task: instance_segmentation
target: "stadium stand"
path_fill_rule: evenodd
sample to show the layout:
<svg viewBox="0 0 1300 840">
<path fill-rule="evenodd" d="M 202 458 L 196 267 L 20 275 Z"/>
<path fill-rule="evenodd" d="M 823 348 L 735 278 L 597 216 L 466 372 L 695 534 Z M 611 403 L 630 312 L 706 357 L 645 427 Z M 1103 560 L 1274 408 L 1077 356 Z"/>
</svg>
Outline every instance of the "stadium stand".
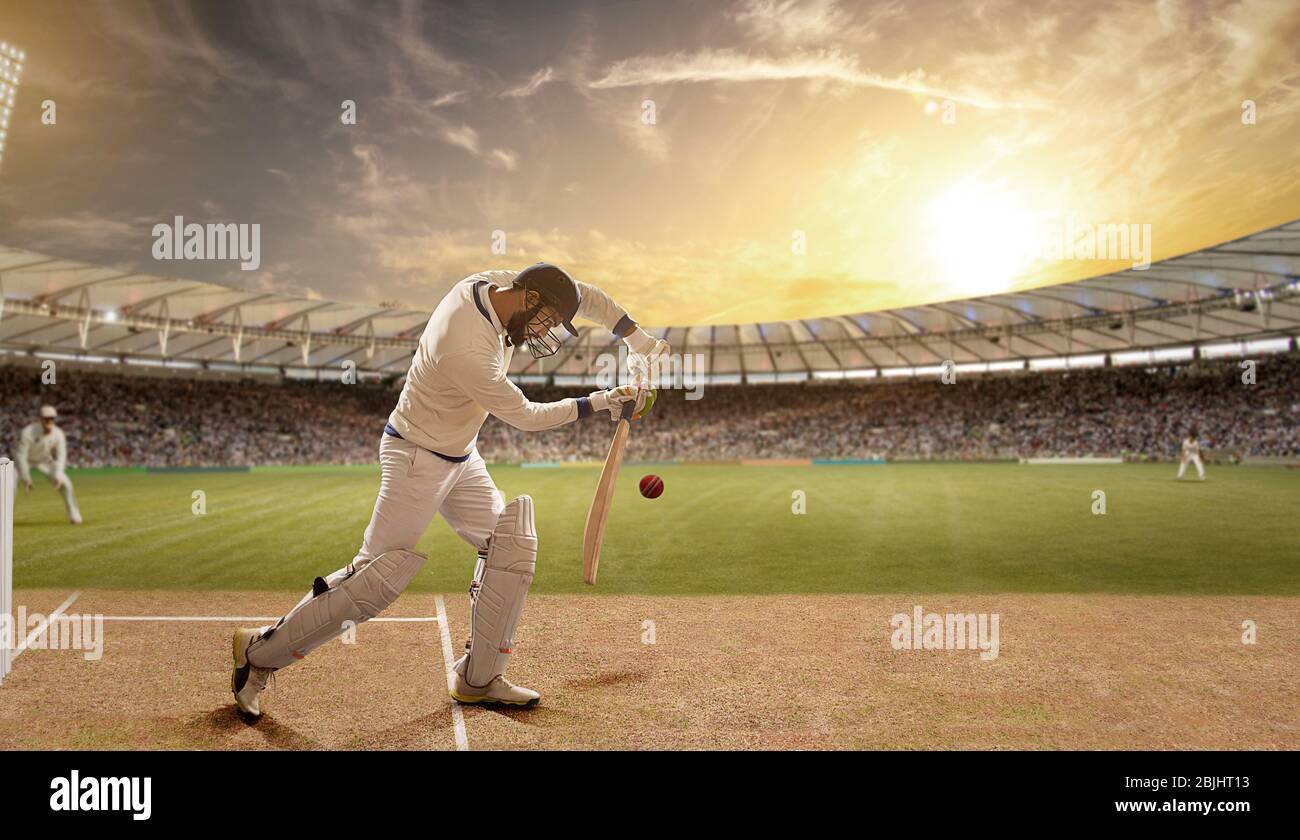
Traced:
<svg viewBox="0 0 1300 840">
<path fill-rule="evenodd" d="M 1255 385 L 1243 384 L 1238 358 L 1161 366 L 962 376 L 944 385 L 938 376 L 906 380 L 705 387 L 701 400 L 687 400 L 685 391 L 664 391 L 654 413 L 636 427 L 630 457 L 640 460 L 781 458 L 985 459 L 1070 456 L 1169 457 L 1188 426 L 1196 426 L 1206 447 L 1219 455 L 1293 457 L 1300 455 L 1300 353 L 1258 359 Z M 18 432 L 46 401 L 59 406 L 74 466 L 207 466 L 374 463 L 379 435 L 397 396 L 393 384 L 354 384 L 286 380 L 125 375 L 84 366 L 64 366 L 56 386 L 42 386 L 39 367 L 0 364 L 0 448 L 11 453 Z M 479 439 L 483 457 L 494 462 L 555 462 L 603 458 L 610 439 L 609 424 L 590 420 L 542 433 L 522 433 L 490 417 Z M 585 394 L 589 388 L 524 387 L 533 399 L 550 400 Z"/>
<path fill-rule="evenodd" d="M 692 401 L 672 390 L 634 435 L 630 457 L 645 460 L 686 458 L 977 459 L 1064 457 L 1166 457 L 1189 425 L 1216 456 L 1293 458 L 1300 453 L 1300 225 L 1300 219 L 1155 264 L 1059 285 L 896 309 L 771 323 L 654 327 L 671 345 L 686 385 L 704 387 L 705 399 Z M 431 280 L 427 299 L 407 306 L 333 301 L 124 271 L 0 245 L 0 438 L 6 451 L 42 402 L 55 403 L 63 414 L 73 464 L 81 466 L 205 466 L 374 462 L 377 438 L 396 397 L 393 384 L 408 368 L 431 305 L 455 279 Z M 537 400 L 582 395 L 600 387 L 620 345 L 604 328 L 582 327 L 552 359 L 515 353 L 508 375 Z M 594 421 L 528 436 L 490 419 L 479 440 L 483 456 L 497 462 L 545 462 L 601 459 L 608 445 L 609 429 Z M 1257 385 L 1241 382 L 1241 361 L 1258 360 Z M 58 385 L 40 384 L 40 365 L 58 365 Z M 940 384 L 939 369 L 955 365 L 957 384 Z M 347 371 L 359 384 L 339 382 Z"/>
</svg>

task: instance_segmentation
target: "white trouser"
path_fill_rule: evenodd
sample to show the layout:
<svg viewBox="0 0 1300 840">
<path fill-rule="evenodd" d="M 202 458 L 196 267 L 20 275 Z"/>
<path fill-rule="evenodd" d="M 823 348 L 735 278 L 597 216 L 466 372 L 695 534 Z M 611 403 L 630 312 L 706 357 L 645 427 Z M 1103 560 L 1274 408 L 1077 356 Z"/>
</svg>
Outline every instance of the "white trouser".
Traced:
<svg viewBox="0 0 1300 840">
<path fill-rule="evenodd" d="M 1181 459 L 1177 475 L 1178 479 L 1184 475 L 1188 463 L 1194 463 L 1199 477 L 1204 479 L 1205 473 L 1202 461 L 1199 454 L 1193 454 Z"/>
<path fill-rule="evenodd" d="M 476 449 L 466 462 L 450 462 L 405 440 L 384 434 L 380 445 L 381 483 L 378 497 L 360 549 L 351 563 L 325 578 L 332 586 L 391 550 L 414 550 L 435 515 L 440 512 L 459 536 L 479 551 L 484 550 L 504 507 L 504 502 Z M 265 660 L 268 653 L 256 644 L 248 649 L 248 661 L 260 667 L 280 667 Z M 313 600 L 314 593 L 309 591 L 288 615 L 304 608 Z M 341 634 L 346 629 L 341 626 L 330 638 Z"/>
<path fill-rule="evenodd" d="M 79 509 L 76 502 L 72 483 L 65 473 L 59 473 L 52 464 L 33 464 L 32 467 L 46 476 L 52 484 L 57 484 L 60 478 L 63 484 L 58 489 L 64 500 L 69 517 L 75 519 L 80 519 Z"/>
<path fill-rule="evenodd" d="M 393 549 L 414 549 L 435 515 L 440 513 L 458 535 L 478 550 L 484 550 L 504 506 L 504 500 L 487 471 L 485 463 L 476 448 L 467 461 L 459 463 L 450 462 L 408 441 L 385 434 L 380 446 L 382 480 L 378 498 L 360 550 L 352 562 L 363 564 Z"/>
</svg>

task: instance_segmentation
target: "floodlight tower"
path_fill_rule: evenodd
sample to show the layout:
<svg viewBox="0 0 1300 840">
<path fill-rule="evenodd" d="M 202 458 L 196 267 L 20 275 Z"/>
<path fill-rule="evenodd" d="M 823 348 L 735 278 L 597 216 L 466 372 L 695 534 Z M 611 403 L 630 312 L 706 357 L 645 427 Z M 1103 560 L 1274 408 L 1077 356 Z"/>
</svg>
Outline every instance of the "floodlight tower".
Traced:
<svg viewBox="0 0 1300 840">
<path fill-rule="evenodd" d="M 25 51 L 12 44 L 0 41 L 0 166 L 3 162 L 3 157 L 17 90 L 20 80 L 25 59 Z"/>
</svg>

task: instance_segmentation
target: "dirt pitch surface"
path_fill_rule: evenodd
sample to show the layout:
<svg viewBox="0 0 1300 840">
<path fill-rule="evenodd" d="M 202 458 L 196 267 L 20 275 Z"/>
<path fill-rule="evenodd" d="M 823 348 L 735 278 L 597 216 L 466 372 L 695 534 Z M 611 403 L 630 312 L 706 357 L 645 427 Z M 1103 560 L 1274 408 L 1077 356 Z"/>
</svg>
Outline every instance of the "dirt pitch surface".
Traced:
<svg viewBox="0 0 1300 840">
<path fill-rule="evenodd" d="M 1300 599 L 1268 597 L 1154 597 L 1093 595 L 644 597 L 591 595 L 530 597 L 509 676 L 542 692 L 542 705 L 532 710 L 463 709 L 463 730 L 470 749 L 790 749 L 895 748 L 955 749 L 1300 748 Z M 234 711 L 228 689 L 231 622 L 124 621 L 108 619 L 102 659 L 88 662 L 79 651 L 25 649 L 0 691 L 0 749 L 456 749 L 456 719 L 445 689 L 445 662 L 437 622 L 376 622 L 359 627 L 355 644 L 330 643 L 302 662 L 277 674 L 258 722 L 246 722 Z M 85 591 L 72 603 L 68 614 L 119 616 L 274 616 L 290 606 L 294 597 L 272 593 L 192 593 Z M 999 613 L 1000 651 L 996 661 L 981 661 L 978 651 L 897 651 L 892 648 L 890 618 L 919 604 L 928 612 Z M 460 593 L 445 597 L 452 647 L 458 653 L 467 632 L 468 600 Z M 436 614 L 435 596 L 408 594 L 385 615 L 429 619 Z M 30 611 L 52 611 L 72 593 L 26 590 L 14 595 Z M 1258 643 L 1242 644 L 1242 622 L 1258 625 Z"/>
</svg>

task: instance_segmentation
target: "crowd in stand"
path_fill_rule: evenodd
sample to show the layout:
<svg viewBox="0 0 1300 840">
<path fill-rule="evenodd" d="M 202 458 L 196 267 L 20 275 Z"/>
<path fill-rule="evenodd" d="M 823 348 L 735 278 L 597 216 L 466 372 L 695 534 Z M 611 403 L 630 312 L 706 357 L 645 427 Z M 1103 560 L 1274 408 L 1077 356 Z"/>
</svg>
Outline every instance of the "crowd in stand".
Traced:
<svg viewBox="0 0 1300 840">
<path fill-rule="evenodd" d="M 651 415 L 638 423 L 631 452 L 643 459 L 845 458 L 968 459 L 1095 456 L 1164 457 L 1174 455 L 1188 429 L 1195 427 L 1203 446 L 1227 455 L 1300 456 L 1300 356 L 1258 360 L 1253 385 L 1244 384 L 1239 359 L 1148 369 L 1135 367 L 1017 374 L 1009 376 L 959 375 L 951 385 L 937 378 L 860 384 L 706 386 L 702 399 L 690 402 L 683 391 L 663 392 Z M 498 453 L 498 460 L 556 460 L 603 458 L 609 444 L 609 429 L 588 421 L 541 434 L 525 434 L 491 420 L 480 437 L 480 451 Z M 547 389 L 533 393 L 535 399 L 556 399 L 576 392 Z"/>
<path fill-rule="evenodd" d="M 705 386 L 701 400 L 687 400 L 685 391 L 664 391 L 653 412 L 636 426 L 629 457 L 645 460 L 726 460 L 756 458 L 924 458 L 971 459 L 1076 456 L 1168 457 L 1174 454 L 1189 428 L 1197 428 L 1202 445 L 1213 454 L 1300 456 L 1300 354 L 1258 359 L 1254 384 L 1243 383 L 1239 359 L 1154 368 L 1130 367 L 997 376 L 959 375 L 952 385 L 933 378 L 862 383 Z M 190 466 L 375 463 L 378 439 L 398 393 L 393 385 L 250 381 L 130 376 L 82 368 L 61 372 L 56 385 L 42 385 L 37 368 L 0 366 L 0 452 L 12 453 L 21 426 L 33 420 L 41 403 L 56 405 L 69 440 L 69 461 L 75 466 Z M 541 433 L 524 433 L 490 417 L 479 438 L 479 450 L 489 462 L 535 462 L 602 459 L 609 445 L 612 426 L 596 417 Z M 530 398 L 544 401 L 585 394 L 589 389 L 528 388 Z"/>
<path fill-rule="evenodd" d="M 276 384 L 240 380 L 141 376 L 110 374 L 87 367 L 58 369 L 54 385 L 42 385 L 38 369 L 0 365 L 0 452 L 12 453 L 22 426 L 33 421 L 41 403 L 55 406 L 68 439 L 69 463 L 74 466 L 193 466 L 339 464 L 377 462 L 376 446 L 386 418 L 394 403 L 395 392 L 375 386 L 286 381 Z"/>
</svg>

